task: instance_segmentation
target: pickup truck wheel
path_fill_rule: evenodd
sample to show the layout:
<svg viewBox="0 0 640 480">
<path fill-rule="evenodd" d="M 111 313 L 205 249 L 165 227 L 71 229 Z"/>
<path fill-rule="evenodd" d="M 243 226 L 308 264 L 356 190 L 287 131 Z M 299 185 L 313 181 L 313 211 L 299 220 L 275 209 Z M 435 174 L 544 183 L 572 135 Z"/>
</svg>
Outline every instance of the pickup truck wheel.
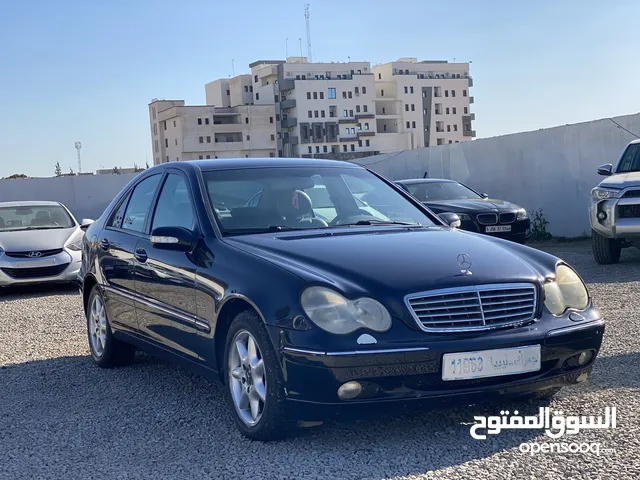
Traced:
<svg viewBox="0 0 640 480">
<path fill-rule="evenodd" d="M 592 235 L 592 248 L 594 257 L 597 263 L 602 265 L 609 264 L 616 264 L 620 259 L 622 247 L 620 239 L 610 239 L 602 236 L 593 230 Z"/>
</svg>

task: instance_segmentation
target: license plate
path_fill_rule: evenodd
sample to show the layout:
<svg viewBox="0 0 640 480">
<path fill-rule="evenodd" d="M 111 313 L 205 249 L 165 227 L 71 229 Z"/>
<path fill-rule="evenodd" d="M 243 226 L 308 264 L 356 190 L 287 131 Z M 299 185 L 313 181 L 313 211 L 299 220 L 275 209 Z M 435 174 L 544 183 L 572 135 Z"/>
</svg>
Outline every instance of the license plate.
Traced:
<svg viewBox="0 0 640 480">
<path fill-rule="evenodd" d="M 56 265 L 57 263 L 55 258 L 45 258 L 41 259 L 36 259 L 13 263 L 13 268 L 36 268 Z"/>
<path fill-rule="evenodd" d="M 445 381 L 471 379 L 518 374 L 539 371 L 541 367 L 541 360 L 540 345 L 520 347 L 446 354 L 443 356 L 442 379 Z"/>
<path fill-rule="evenodd" d="M 487 226 L 486 228 L 486 232 L 489 233 L 506 232 L 510 232 L 511 230 L 511 225 L 503 225 L 501 226 Z"/>
</svg>

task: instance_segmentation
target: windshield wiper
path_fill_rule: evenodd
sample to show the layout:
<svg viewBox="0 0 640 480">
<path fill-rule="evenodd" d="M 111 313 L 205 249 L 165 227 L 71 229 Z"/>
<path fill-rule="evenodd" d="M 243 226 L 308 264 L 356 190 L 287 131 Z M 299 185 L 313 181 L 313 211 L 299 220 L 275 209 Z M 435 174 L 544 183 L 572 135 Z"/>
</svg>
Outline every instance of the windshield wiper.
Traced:
<svg viewBox="0 0 640 480">
<path fill-rule="evenodd" d="M 339 224 L 335 226 L 348 226 L 369 225 L 396 225 L 419 226 L 423 226 L 414 222 L 390 221 L 376 219 L 369 220 L 361 220 L 353 223 L 349 223 Z"/>
<path fill-rule="evenodd" d="M 252 227 L 232 229 L 225 229 L 223 233 L 232 235 L 237 234 L 255 234 L 275 232 L 283 231 L 306 230 L 317 229 L 322 227 L 294 227 L 283 225 L 271 225 L 267 227 Z"/>
</svg>

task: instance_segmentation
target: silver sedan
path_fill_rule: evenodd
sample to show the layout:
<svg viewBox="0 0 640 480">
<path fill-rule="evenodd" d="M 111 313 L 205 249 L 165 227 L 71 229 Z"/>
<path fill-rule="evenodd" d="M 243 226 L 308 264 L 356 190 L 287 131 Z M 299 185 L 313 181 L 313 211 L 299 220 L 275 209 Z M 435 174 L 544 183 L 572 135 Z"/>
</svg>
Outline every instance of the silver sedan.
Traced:
<svg viewBox="0 0 640 480">
<path fill-rule="evenodd" d="M 0 287 L 12 285 L 58 282 L 75 282 L 81 265 L 82 255 L 82 242 L 85 230 L 92 221 L 87 219 L 79 224 L 65 206 L 57 202 L 41 202 L 14 202 L 0 203 Z"/>
</svg>

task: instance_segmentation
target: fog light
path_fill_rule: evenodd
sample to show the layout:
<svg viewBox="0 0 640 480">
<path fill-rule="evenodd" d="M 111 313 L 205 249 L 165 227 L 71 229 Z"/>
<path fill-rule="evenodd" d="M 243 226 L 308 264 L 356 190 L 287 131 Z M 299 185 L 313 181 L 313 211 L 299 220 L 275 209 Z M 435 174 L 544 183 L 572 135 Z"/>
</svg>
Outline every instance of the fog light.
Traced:
<svg viewBox="0 0 640 480">
<path fill-rule="evenodd" d="M 598 220 L 603 221 L 607 218 L 607 214 L 604 212 L 599 212 L 597 215 Z"/>
<path fill-rule="evenodd" d="M 362 386 L 359 382 L 355 381 L 351 381 L 344 384 L 340 386 L 338 390 L 338 394 L 339 398 L 344 399 L 351 399 L 357 397 L 363 390 Z"/>
<path fill-rule="evenodd" d="M 587 380 L 589 374 L 586 372 L 582 372 L 576 379 L 576 383 L 581 383 Z"/>
<path fill-rule="evenodd" d="M 578 360 L 579 365 L 584 365 L 589 362 L 592 356 L 591 352 L 590 352 L 584 351 L 586 352 L 583 352 L 579 355 Z"/>
</svg>

